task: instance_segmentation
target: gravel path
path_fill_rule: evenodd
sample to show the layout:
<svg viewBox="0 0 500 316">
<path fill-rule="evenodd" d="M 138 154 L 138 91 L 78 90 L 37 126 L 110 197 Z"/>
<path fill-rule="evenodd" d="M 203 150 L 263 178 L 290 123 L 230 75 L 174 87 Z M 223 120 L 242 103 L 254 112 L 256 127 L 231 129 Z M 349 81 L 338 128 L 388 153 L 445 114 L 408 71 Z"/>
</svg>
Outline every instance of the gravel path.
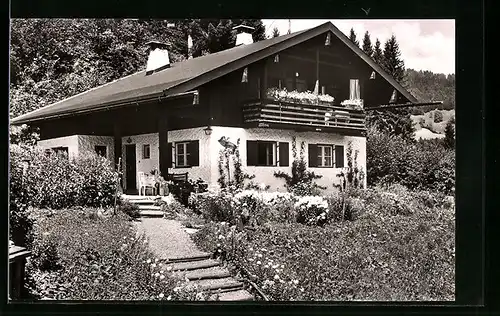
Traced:
<svg viewBox="0 0 500 316">
<path fill-rule="evenodd" d="M 197 248 L 188 235 L 183 229 L 181 224 L 175 220 L 167 220 L 163 218 L 142 218 L 140 222 L 136 222 L 137 224 L 139 233 L 144 233 L 149 242 L 150 250 L 160 259 L 166 259 L 180 257 L 188 257 L 207 254 L 197 249 Z"/>
</svg>

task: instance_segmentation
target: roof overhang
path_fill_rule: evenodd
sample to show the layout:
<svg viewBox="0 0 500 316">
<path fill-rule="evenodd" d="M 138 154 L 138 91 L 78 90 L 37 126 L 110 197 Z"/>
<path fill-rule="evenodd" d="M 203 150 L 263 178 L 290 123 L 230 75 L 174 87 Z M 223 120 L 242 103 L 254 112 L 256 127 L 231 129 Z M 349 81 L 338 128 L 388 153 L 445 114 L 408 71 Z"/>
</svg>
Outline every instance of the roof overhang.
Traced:
<svg viewBox="0 0 500 316">
<path fill-rule="evenodd" d="M 381 68 L 371 57 L 367 55 L 345 35 L 336 27 L 330 21 L 319 26 L 303 31 L 297 32 L 297 34 L 276 44 L 264 47 L 243 57 L 231 61 L 219 67 L 212 69 L 194 77 L 181 80 L 159 93 L 152 93 L 139 96 L 106 103 L 102 103 L 82 110 L 73 111 L 69 110 L 66 112 L 34 118 L 31 116 L 38 111 L 31 112 L 13 119 L 10 123 L 15 125 L 31 123 L 52 118 L 64 117 L 99 111 L 112 109 L 133 104 L 141 104 L 159 98 L 167 97 L 171 98 L 181 96 L 185 93 L 191 94 L 193 90 L 206 83 L 261 60 L 274 55 L 317 36 L 331 32 L 353 51 L 357 55 L 407 99 L 410 103 L 418 103 L 417 99 L 413 96 L 390 75 Z"/>
</svg>

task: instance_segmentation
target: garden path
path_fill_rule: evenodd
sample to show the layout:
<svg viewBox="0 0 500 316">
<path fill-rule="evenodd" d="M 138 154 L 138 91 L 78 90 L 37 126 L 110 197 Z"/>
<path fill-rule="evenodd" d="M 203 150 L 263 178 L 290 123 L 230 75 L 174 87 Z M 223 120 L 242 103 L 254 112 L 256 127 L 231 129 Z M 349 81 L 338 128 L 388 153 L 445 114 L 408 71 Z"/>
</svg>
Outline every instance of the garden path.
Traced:
<svg viewBox="0 0 500 316">
<path fill-rule="evenodd" d="M 241 280 L 237 280 L 226 268 L 222 267 L 219 261 L 210 259 L 211 254 L 200 251 L 191 239 L 179 221 L 160 218 L 151 218 L 143 217 L 137 222 L 138 233 L 143 233 L 148 240 L 149 246 L 151 250 L 159 260 L 167 264 L 175 275 L 190 281 L 188 286 L 197 285 L 205 291 L 209 291 L 218 295 L 211 296 L 210 300 L 218 299 L 222 301 L 243 301 L 254 300 L 254 296 L 245 289 L 245 285 Z"/>
</svg>

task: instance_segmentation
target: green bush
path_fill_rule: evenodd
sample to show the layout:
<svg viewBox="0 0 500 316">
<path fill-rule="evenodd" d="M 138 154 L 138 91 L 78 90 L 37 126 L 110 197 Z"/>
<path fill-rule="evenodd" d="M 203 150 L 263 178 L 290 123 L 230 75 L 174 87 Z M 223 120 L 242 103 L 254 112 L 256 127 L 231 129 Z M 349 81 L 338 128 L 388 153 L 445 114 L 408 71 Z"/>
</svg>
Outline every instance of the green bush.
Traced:
<svg viewBox="0 0 500 316">
<path fill-rule="evenodd" d="M 138 205 L 137 205 L 126 200 L 119 199 L 118 209 L 119 211 L 129 216 L 130 218 L 135 219 L 140 217 L 140 213 Z"/>
<path fill-rule="evenodd" d="M 369 185 L 398 183 L 412 190 L 428 190 L 439 191 L 446 194 L 453 194 L 455 183 L 455 156 L 453 151 L 446 148 L 441 140 L 423 140 L 418 142 L 408 141 L 396 136 L 392 136 L 378 131 L 372 128 L 368 130 L 367 147 L 367 165 L 368 183 Z"/>
<path fill-rule="evenodd" d="M 36 238 L 33 257 L 28 266 L 28 273 L 35 281 L 33 292 L 40 298 L 83 300 L 123 300 L 196 299 L 196 292 L 179 290 L 185 282 L 174 278 L 150 252 L 144 238 L 138 235 L 132 223 L 122 214 L 108 218 L 97 216 L 95 210 L 73 210 L 60 210 L 51 216 L 43 215 L 38 216 L 36 228 Z"/>
<path fill-rule="evenodd" d="M 117 174 L 108 160 L 93 153 L 80 153 L 77 159 L 69 159 L 64 155 L 52 153 L 45 153 L 41 148 L 25 148 L 12 144 L 10 152 L 10 168 L 14 171 L 10 175 L 11 186 L 9 195 L 16 200 L 23 195 L 23 201 L 34 207 L 58 209 L 80 205 L 80 206 L 101 207 L 113 205 L 116 186 Z M 23 180 L 23 164 L 26 159 L 29 163 Z M 25 184 L 19 187 L 19 183 Z"/>
<path fill-rule="evenodd" d="M 438 110 L 434 110 L 434 123 L 439 123 L 443 121 L 443 114 L 442 112 Z"/>
</svg>

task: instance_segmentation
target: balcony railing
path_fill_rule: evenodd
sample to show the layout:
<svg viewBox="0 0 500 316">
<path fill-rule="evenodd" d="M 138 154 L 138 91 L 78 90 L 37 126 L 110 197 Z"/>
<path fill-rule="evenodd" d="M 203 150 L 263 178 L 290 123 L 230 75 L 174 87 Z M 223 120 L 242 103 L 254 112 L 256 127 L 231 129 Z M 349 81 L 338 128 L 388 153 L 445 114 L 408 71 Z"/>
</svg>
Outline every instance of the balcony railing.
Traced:
<svg viewBox="0 0 500 316">
<path fill-rule="evenodd" d="M 362 132 L 366 130 L 365 121 L 365 112 L 362 110 L 354 110 L 339 106 L 333 106 L 319 103 L 317 104 L 312 104 L 278 101 L 273 99 L 265 98 L 266 99 L 252 100 L 244 103 L 243 107 L 244 123 L 256 123 L 258 127 L 268 127 L 271 125 L 281 125 L 283 124 L 300 127 L 310 127 L 317 130 L 330 129 L 358 131 Z"/>
</svg>

